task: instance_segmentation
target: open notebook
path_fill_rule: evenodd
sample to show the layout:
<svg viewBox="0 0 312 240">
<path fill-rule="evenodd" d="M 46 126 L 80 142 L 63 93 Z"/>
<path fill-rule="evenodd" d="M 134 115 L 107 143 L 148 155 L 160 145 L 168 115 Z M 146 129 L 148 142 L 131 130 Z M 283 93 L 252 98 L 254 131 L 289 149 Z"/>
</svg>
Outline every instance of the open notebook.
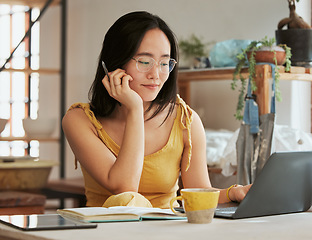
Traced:
<svg viewBox="0 0 312 240">
<path fill-rule="evenodd" d="M 215 213 L 215 217 L 223 217 L 236 219 L 243 218 L 263 216 L 307 211 L 311 207 L 312 199 L 312 152 L 283 152 L 272 154 L 258 176 L 244 199 L 239 205 L 231 203 L 230 206 L 227 204 L 218 206 Z"/>
<path fill-rule="evenodd" d="M 150 208 L 144 207 L 137 207 L 117 206 L 107 208 L 103 207 L 88 207 L 76 208 L 58 209 L 57 213 L 65 217 L 78 220 L 82 220 L 88 222 L 103 222 L 126 221 L 130 221 L 153 220 L 169 220 L 186 219 L 186 217 L 177 215 L 172 212 L 171 209 Z"/>
</svg>

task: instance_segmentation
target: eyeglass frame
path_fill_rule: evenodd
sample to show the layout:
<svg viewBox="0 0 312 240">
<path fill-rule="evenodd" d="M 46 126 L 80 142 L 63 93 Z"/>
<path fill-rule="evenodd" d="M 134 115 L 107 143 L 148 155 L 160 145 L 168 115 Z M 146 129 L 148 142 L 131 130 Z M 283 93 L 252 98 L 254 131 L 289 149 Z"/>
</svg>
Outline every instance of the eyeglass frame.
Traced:
<svg viewBox="0 0 312 240">
<path fill-rule="evenodd" d="M 136 61 L 136 67 L 138 71 L 143 73 L 148 72 L 154 67 L 155 63 L 159 66 L 158 67 L 160 66 L 160 62 L 163 60 L 161 60 L 157 62 L 153 57 L 147 56 L 140 56 L 136 58 L 132 57 L 131 59 Z M 144 57 L 149 58 L 153 60 L 153 64 L 151 68 L 146 71 L 140 71 L 138 65 L 139 60 L 137 59 L 142 58 Z M 161 67 L 159 68 L 161 73 L 168 74 L 170 74 L 178 62 L 174 59 L 173 58 L 169 58 L 169 61 L 173 60 L 174 65 L 171 70 L 170 70 L 167 72 L 163 72 L 161 69 Z"/>
</svg>

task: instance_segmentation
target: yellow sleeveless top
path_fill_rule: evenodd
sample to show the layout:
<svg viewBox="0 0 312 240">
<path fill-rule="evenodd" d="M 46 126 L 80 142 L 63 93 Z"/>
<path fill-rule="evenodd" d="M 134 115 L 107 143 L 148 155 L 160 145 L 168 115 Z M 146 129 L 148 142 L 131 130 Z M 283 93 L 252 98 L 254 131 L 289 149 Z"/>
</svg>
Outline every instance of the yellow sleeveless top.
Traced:
<svg viewBox="0 0 312 240">
<path fill-rule="evenodd" d="M 177 105 L 178 103 L 177 113 L 167 144 L 160 150 L 144 157 L 143 169 L 140 181 L 138 192 L 150 201 L 153 207 L 166 208 L 170 208 L 170 200 L 177 195 L 176 194 L 179 187 L 178 184 L 182 155 L 184 147 L 183 136 L 183 131 L 185 128 L 188 132 L 188 137 L 190 146 L 188 154 L 188 163 L 186 172 L 190 164 L 191 152 L 191 142 L 190 127 L 192 120 L 192 112 L 189 106 L 177 95 Z M 99 185 L 87 171 L 81 166 L 85 184 L 85 193 L 87 200 L 87 206 L 102 206 L 106 199 L 112 195 L 108 190 Z M 68 111 L 74 108 L 82 108 L 96 129 L 99 137 L 103 143 L 107 146 L 114 155 L 117 156 L 119 152 L 120 148 L 110 137 L 106 132 L 91 110 L 89 104 L 85 103 L 75 103 L 70 107 Z M 77 169 L 77 159 L 76 158 L 75 163 Z"/>
</svg>

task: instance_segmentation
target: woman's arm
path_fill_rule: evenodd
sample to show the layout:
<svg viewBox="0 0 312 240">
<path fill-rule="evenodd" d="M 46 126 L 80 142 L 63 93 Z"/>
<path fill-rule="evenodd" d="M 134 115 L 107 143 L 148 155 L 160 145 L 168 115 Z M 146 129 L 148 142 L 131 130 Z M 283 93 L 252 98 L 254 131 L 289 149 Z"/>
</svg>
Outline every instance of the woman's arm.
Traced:
<svg viewBox="0 0 312 240">
<path fill-rule="evenodd" d="M 144 156 L 144 116 L 142 100 L 139 96 L 135 96 L 128 85 L 129 77 L 123 79 L 123 85 L 113 90 L 115 95 L 121 103 L 127 106 L 125 121 L 125 128 L 123 135 L 119 153 L 117 159 L 112 153 L 103 143 L 98 137 L 96 130 L 82 109 L 74 109 L 70 111 L 64 116 L 62 124 L 65 134 L 75 156 L 90 175 L 101 185 L 114 194 L 116 194 L 127 191 L 138 191 L 139 184 L 143 166 Z M 106 80 L 104 85 L 111 84 Z M 120 74 L 125 78 L 126 74 Z M 114 86 L 107 86 L 113 89 Z M 128 95 L 127 91 L 131 92 Z"/>
<path fill-rule="evenodd" d="M 90 175 L 101 185 L 111 192 L 115 194 L 126 191 L 137 191 L 142 171 L 144 155 L 144 137 L 143 120 L 140 120 L 139 114 L 129 114 L 128 116 L 123 140 L 118 157 L 116 158 L 113 154 L 103 143 L 98 137 L 95 129 L 85 114 L 82 109 L 73 109 L 67 113 L 63 119 L 62 125 L 67 139 L 75 156 Z"/>
<path fill-rule="evenodd" d="M 193 121 L 191 125 L 192 158 L 191 156 L 190 168 L 186 171 L 185 171 L 187 164 L 187 158 L 189 146 L 187 132 L 186 130 L 184 136 L 185 147 L 184 152 L 182 157 L 181 172 L 182 179 L 184 188 L 212 188 L 209 177 L 206 159 L 206 140 L 205 131 L 202 123 L 197 113 L 193 110 Z M 239 186 L 231 187 L 231 189 L 217 189 L 221 191 L 220 192 L 219 203 L 223 203 L 227 202 L 234 201 L 240 202 L 245 196 L 249 189 L 251 185 L 245 186 Z"/>
</svg>

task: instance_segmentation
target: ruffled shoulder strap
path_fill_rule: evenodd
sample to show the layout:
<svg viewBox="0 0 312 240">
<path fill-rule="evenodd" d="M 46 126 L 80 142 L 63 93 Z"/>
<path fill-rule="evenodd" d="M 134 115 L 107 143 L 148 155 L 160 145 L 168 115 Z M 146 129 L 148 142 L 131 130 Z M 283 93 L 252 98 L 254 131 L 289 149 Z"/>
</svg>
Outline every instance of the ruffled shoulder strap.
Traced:
<svg viewBox="0 0 312 240">
<path fill-rule="evenodd" d="M 185 171 L 187 171 L 188 170 L 190 165 L 192 148 L 191 135 L 191 124 L 193 120 L 193 113 L 191 109 L 178 94 L 177 96 L 177 104 L 179 105 L 181 113 L 180 121 L 180 125 L 182 129 L 186 129 L 188 134 L 189 149 L 188 152 L 188 162 Z"/>
<path fill-rule="evenodd" d="M 85 113 L 89 119 L 95 127 L 95 128 L 99 130 L 102 129 L 102 125 L 100 123 L 96 118 L 93 112 L 90 108 L 90 104 L 86 103 L 76 103 L 72 105 L 68 110 L 69 111 L 75 108 L 81 108 Z"/>
</svg>

